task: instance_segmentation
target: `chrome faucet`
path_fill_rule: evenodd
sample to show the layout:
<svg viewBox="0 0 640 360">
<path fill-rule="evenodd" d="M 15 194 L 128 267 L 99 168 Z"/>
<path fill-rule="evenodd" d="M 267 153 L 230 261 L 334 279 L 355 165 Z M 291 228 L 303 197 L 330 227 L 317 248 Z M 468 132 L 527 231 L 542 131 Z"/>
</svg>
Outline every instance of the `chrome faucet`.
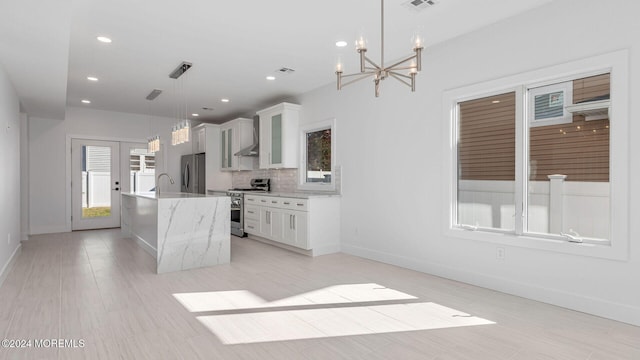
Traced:
<svg viewBox="0 0 640 360">
<path fill-rule="evenodd" d="M 174 180 L 171 177 L 171 176 L 166 173 L 162 173 L 157 176 L 156 187 L 155 191 L 158 196 L 160 193 L 160 179 L 163 175 L 168 177 L 171 184 L 174 184 Z"/>
</svg>

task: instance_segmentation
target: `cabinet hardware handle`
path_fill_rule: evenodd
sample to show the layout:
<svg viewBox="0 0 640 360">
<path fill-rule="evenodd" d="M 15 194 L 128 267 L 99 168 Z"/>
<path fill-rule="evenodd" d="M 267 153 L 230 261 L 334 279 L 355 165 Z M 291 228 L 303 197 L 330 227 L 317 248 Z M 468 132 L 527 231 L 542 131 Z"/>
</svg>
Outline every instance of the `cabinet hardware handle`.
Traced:
<svg viewBox="0 0 640 360">
<path fill-rule="evenodd" d="M 290 222 L 289 226 L 290 224 L 290 229 L 293 229 L 292 220 L 292 216 L 290 213 Z"/>
<path fill-rule="evenodd" d="M 292 215 L 293 221 L 293 230 L 296 230 L 296 215 Z"/>
<path fill-rule="evenodd" d="M 278 202 L 276 201 L 270 201 L 275 204 L 276 203 Z"/>
<path fill-rule="evenodd" d="M 263 203 L 267 201 L 265 200 L 261 200 L 262 203 L 263 201 Z"/>
<path fill-rule="evenodd" d="M 302 203 L 297 203 L 297 206 L 304 206 L 304 204 Z"/>
<path fill-rule="evenodd" d="M 255 199 L 249 198 L 246 200 L 251 201 L 255 201 Z"/>
<path fill-rule="evenodd" d="M 254 211 L 247 211 L 248 213 L 253 214 L 254 214 Z"/>
<path fill-rule="evenodd" d="M 284 202 L 285 205 L 289 205 L 291 203 L 289 202 Z"/>
</svg>

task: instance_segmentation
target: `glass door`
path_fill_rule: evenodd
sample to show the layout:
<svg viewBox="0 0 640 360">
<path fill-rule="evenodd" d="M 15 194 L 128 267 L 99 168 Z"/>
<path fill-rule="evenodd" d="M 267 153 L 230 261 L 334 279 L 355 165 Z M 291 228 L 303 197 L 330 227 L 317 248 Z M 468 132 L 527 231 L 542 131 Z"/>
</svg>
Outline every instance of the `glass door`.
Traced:
<svg viewBox="0 0 640 360">
<path fill-rule="evenodd" d="M 120 192 L 149 192 L 154 191 L 156 185 L 155 180 L 156 154 L 148 151 L 146 143 L 138 143 L 120 142 L 120 163 L 121 167 Z"/>
<path fill-rule="evenodd" d="M 71 157 L 72 161 L 71 171 L 72 179 L 71 187 L 72 191 L 72 230 L 79 230 L 120 227 L 120 196 L 121 184 L 119 163 L 120 161 L 119 146 L 118 142 L 78 139 L 72 139 Z"/>
<path fill-rule="evenodd" d="M 278 165 L 282 163 L 282 114 L 278 114 L 271 117 L 271 156 L 270 163 L 273 165 Z"/>
</svg>

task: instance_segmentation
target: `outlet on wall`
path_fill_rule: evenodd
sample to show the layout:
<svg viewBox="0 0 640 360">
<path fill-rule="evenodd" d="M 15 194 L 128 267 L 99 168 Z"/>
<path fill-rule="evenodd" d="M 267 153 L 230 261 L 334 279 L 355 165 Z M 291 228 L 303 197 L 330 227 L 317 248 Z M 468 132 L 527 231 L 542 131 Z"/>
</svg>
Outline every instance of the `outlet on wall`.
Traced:
<svg viewBox="0 0 640 360">
<path fill-rule="evenodd" d="M 499 260 L 504 260 L 505 258 L 505 249 L 501 247 L 498 247 L 496 253 L 496 258 Z"/>
</svg>

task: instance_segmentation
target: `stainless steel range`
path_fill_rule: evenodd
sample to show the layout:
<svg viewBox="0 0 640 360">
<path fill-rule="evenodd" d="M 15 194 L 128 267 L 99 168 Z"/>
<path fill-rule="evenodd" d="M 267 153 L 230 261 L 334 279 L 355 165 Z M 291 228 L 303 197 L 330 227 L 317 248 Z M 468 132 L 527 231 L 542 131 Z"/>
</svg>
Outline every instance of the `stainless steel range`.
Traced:
<svg viewBox="0 0 640 360">
<path fill-rule="evenodd" d="M 235 188 L 227 191 L 227 196 L 230 196 L 231 200 L 231 234 L 241 237 L 247 236 L 244 232 L 244 192 L 270 192 L 270 179 L 266 178 L 257 178 L 250 181 L 251 188 Z"/>
</svg>

